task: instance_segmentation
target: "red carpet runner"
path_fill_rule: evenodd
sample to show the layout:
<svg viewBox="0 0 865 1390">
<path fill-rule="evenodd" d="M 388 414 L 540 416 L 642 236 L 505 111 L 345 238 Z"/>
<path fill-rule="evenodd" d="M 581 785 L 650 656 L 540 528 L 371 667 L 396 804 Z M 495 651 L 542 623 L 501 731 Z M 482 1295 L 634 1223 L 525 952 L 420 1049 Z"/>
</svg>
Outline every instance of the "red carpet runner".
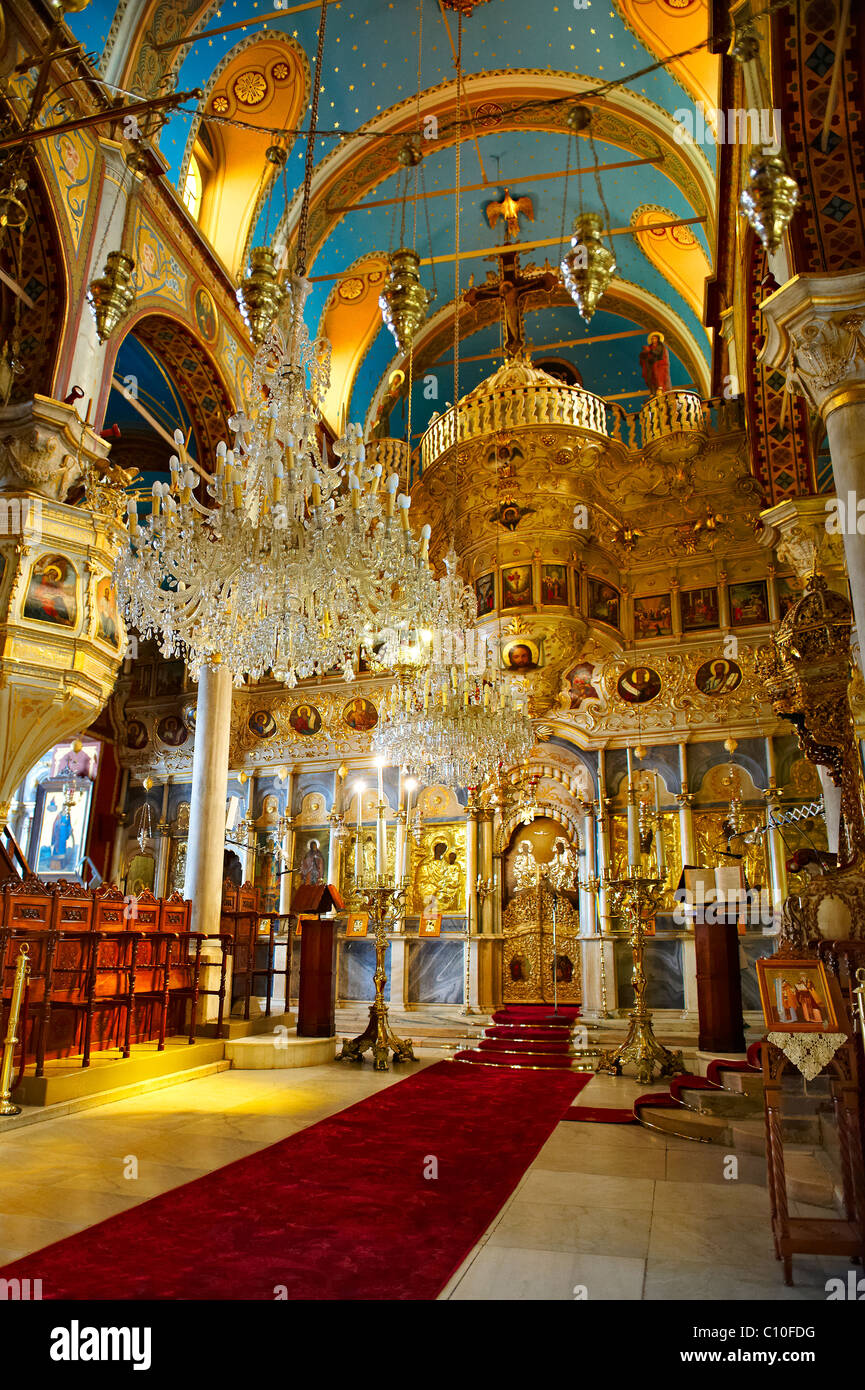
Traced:
<svg viewBox="0 0 865 1390">
<path fill-rule="evenodd" d="M 1 1276 L 41 1278 L 44 1299 L 273 1300 L 276 1292 L 292 1300 L 430 1300 L 436 1297 L 491 1222 L 588 1077 L 498 1071 L 441 1062 L 282 1141 L 26 1257 L 3 1270 Z M 438 1178 L 424 1177 L 433 1157 L 438 1163 Z"/>
</svg>

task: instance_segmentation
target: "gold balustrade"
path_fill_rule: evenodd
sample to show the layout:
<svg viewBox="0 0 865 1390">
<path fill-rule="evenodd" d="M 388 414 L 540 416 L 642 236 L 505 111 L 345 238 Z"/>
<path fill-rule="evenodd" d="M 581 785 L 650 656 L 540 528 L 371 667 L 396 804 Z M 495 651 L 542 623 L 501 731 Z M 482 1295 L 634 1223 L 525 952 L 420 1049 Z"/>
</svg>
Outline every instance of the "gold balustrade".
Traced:
<svg viewBox="0 0 865 1390">
<path fill-rule="evenodd" d="M 632 451 L 686 436 L 695 449 L 711 426 L 709 407 L 697 394 L 689 391 L 671 391 L 650 397 L 638 412 L 630 413 L 618 404 L 575 387 L 542 383 L 509 384 L 486 392 L 482 386 L 459 402 L 458 413 L 451 407 L 433 420 L 421 438 L 415 461 L 421 473 L 455 445 L 457 422 L 461 444 L 499 432 L 530 427 L 563 427 L 618 444 Z"/>
</svg>

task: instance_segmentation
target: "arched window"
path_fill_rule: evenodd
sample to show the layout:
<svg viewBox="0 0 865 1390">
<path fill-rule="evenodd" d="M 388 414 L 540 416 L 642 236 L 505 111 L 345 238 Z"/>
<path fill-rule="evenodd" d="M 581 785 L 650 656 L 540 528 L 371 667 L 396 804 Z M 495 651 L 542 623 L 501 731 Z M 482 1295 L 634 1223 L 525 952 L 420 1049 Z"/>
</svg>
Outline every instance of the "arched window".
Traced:
<svg viewBox="0 0 865 1390">
<path fill-rule="evenodd" d="M 197 158 L 194 153 L 190 159 L 189 165 L 182 197 L 185 205 L 193 218 L 198 221 L 200 211 L 203 191 L 203 184 L 200 166 Z"/>
</svg>

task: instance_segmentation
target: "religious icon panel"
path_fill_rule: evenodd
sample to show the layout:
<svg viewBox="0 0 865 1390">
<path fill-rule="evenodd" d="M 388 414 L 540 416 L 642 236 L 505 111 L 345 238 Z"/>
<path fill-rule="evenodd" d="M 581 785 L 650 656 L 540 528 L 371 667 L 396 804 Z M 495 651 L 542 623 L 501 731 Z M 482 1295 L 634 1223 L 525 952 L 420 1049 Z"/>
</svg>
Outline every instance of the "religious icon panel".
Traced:
<svg viewBox="0 0 865 1390">
<path fill-rule="evenodd" d="M 267 709 L 258 709 L 251 713 L 247 722 L 249 730 L 258 737 L 263 739 L 272 737 L 278 731 L 272 714 Z"/>
<path fill-rule="evenodd" d="M 617 692 L 622 700 L 630 704 L 643 704 L 655 699 L 661 691 L 661 679 L 657 672 L 647 667 L 633 667 L 624 672 L 617 683 Z"/>
<path fill-rule="evenodd" d="M 521 565 L 503 568 L 501 572 L 502 592 L 502 608 L 531 606 L 533 600 L 532 591 L 532 565 Z"/>
<path fill-rule="evenodd" d="M 588 618 L 603 622 L 617 629 L 620 627 L 620 597 L 619 592 L 613 585 L 601 580 L 590 577 L 588 579 Z"/>
<path fill-rule="evenodd" d="M 812 958 L 794 959 L 782 957 L 758 958 L 757 967 L 763 1013 L 767 1028 L 781 1032 L 834 1032 L 838 1030 L 838 1018 L 824 964 Z"/>
<path fill-rule="evenodd" d="M 568 580 L 567 567 L 562 564 L 551 564 L 541 566 L 541 602 L 546 605 L 555 606 L 567 606 L 569 602 L 568 593 Z"/>
<path fill-rule="evenodd" d="M 74 566 L 64 555 L 47 555 L 36 561 L 32 568 L 22 616 L 33 620 L 71 627 L 75 626 L 77 619 L 77 576 Z"/>
<path fill-rule="evenodd" d="M 495 573 L 490 573 L 480 576 L 475 582 L 475 590 L 477 602 L 477 614 L 481 617 L 492 611 L 495 606 Z"/>
<path fill-rule="evenodd" d="M 695 681 L 698 689 L 704 694 L 714 696 L 730 693 L 738 687 L 742 680 L 742 671 L 736 662 L 726 658 L 716 658 L 702 664 L 696 672 Z"/>
<path fill-rule="evenodd" d="M 305 737 L 315 735 L 321 730 L 322 724 L 321 714 L 315 705 L 308 704 L 301 704 L 293 708 L 289 716 L 289 723 L 294 732 Z"/>
<path fill-rule="evenodd" d="M 682 632 L 698 631 L 717 627 L 719 623 L 718 591 L 716 587 L 706 587 L 682 591 L 681 596 Z"/>
<path fill-rule="evenodd" d="M 162 742 L 173 747 L 180 747 L 185 743 L 188 737 L 188 730 L 179 716 L 172 714 L 166 716 L 157 722 L 156 729 L 157 735 Z"/>
<path fill-rule="evenodd" d="M 347 726 L 354 731 L 368 731 L 374 728 L 378 722 L 378 713 L 371 701 L 362 697 L 356 697 L 346 704 L 343 711 L 343 719 Z"/>
<path fill-rule="evenodd" d="M 671 597 L 670 593 L 644 597 L 634 599 L 634 630 L 636 638 L 657 637 L 670 635 L 672 630 Z"/>
<path fill-rule="evenodd" d="M 110 578 L 106 577 L 99 580 L 96 585 L 96 637 L 115 647 L 119 647 L 119 621 L 114 587 Z"/>
<path fill-rule="evenodd" d="M 536 641 L 529 637 L 521 637 L 504 644 L 502 648 L 502 664 L 506 669 L 517 672 L 538 669 L 541 664 L 541 657 L 540 644 Z"/>
<path fill-rule="evenodd" d="M 769 621 L 767 589 L 765 580 L 730 585 L 730 600 L 731 620 L 734 625 L 745 626 L 762 624 Z"/>
</svg>

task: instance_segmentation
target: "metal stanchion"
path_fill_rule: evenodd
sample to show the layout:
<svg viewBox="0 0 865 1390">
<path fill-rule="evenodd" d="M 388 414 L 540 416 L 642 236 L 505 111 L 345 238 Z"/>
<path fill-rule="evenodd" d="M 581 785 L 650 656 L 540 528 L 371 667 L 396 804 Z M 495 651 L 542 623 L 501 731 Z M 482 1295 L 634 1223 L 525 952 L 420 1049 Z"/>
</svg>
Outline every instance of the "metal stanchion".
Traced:
<svg viewBox="0 0 865 1390">
<path fill-rule="evenodd" d="M 21 1113 L 21 1107 L 11 1102 L 11 1088 L 15 1045 L 17 1041 L 17 1029 L 23 995 L 30 966 L 29 957 L 29 945 L 22 942 L 17 960 L 2 1060 L 0 1067 L 0 1116 L 9 1116 Z"/>
</svg>

